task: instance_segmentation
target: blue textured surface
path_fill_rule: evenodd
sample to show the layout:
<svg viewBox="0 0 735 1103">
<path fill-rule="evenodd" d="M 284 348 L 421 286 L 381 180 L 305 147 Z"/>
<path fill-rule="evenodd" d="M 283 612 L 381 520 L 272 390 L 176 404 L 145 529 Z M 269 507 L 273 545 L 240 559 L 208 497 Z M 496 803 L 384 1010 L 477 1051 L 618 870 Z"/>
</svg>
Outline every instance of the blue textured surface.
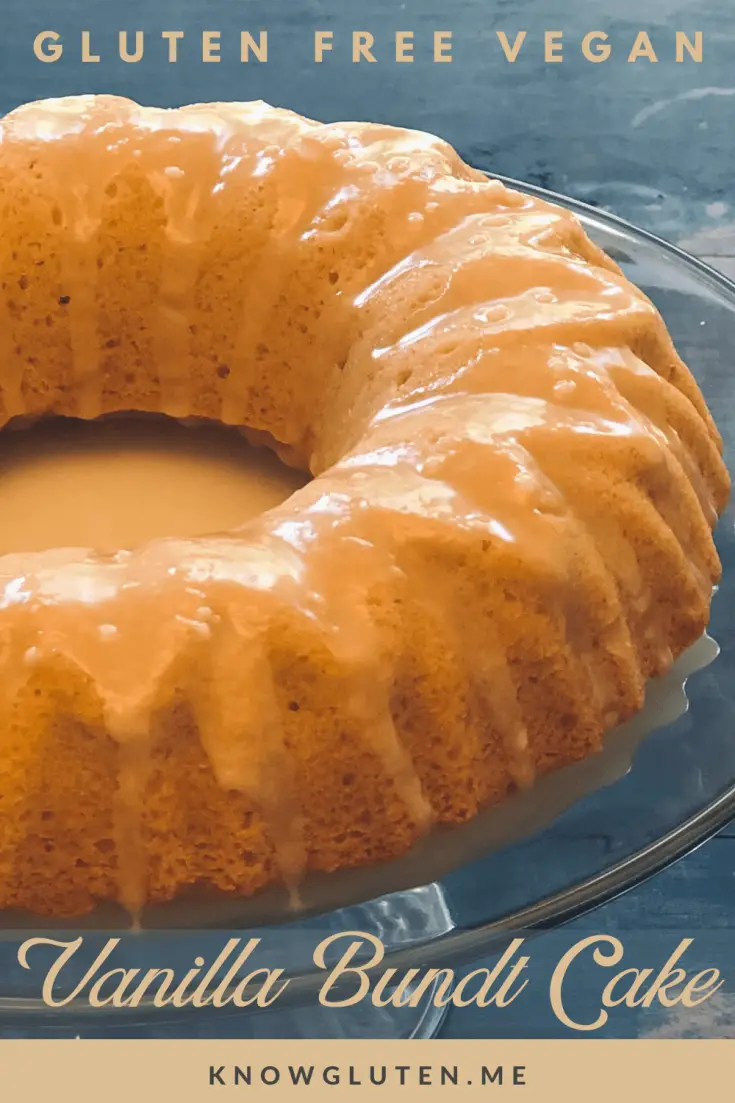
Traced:
<svg viewBox="0 0 735 1103">
<path fill-rule="evenodd" d="M 177 0 L 129 0 L 125 7 L 110 0 L 68 0 L 63 8 L 50 0 L 31 0 L 6 19 L 0 53 L 0 111 L 30 98 L 86 91 L 110 91 L 165 105 L 195 100 L 264 98 L 325 120 L 346 117 L 377 119 L 439 131 L 474 165 L 538 183 L 607 208 L 707 258 L 730 274 L 735 274 L 735 221 L 732 188 L 733 43 L 732 0 L 453 0 L 359 0 L 285 0 L 281 3 Z M 533 997 L 501 1011 L 454 1010 L 443 1030 L 450 1037 L 568 1036 L 548 1008 L 548 972 L 566 947 L 588 932 L 620 932 L 631 964 L 654 965 L 684 937 L 696 937 L 689 956 L 696 967 L 719 966 L 728 978 L 724 990 L 697 1013 L 618 1012 L 597 1036 L 697 1033 L 735 1037 L 735 831 L 731 828 L 650 882 L 561 931 L 548 933 L 534 942 Z M 237 32 L 264 28 L 271 34 L 268 66 L 238 63 Z M 674 31 L 704 30 L 705 63 L 676 65 L 673 59 Z M 35 33 L 48 27 L 60 31 L 66 44 L 63 59 L 52 66 L 35 61 L 30 48 Z M 592 28 L 609 32 L 613 48 L 612 60 L 596 67 L 580 58 L 578 42 Z M 118 29 L 147 31 L 146 57 L 132 67 L 114 59 Z M 355 66 L 349 61 L 348 32 L 355 27 L 374 31 L 379 64 Z M 390 60 L 392 30 L 415 30 L 418 60 L 412 65 L 397 65 Z M 637 30 L 647 28 L 661 57 L 659 63 L 626 64 L 625 57 Z M 455 40 L 453 65 L 429 63 L 429 36 L 434 29 L 452 29 Z M 565 29 L 567 56 L 563 65 L 543 65 L 542 30 Z M 495 37 L 497 29 L 512 35 L 524 27 L 530 34 L 515 66 L 507 65 Z M 335 51 L 321 67 L 311 62 L 311 38 L 316 28 L 335 31 Z M 199 60 L 201 29 L 222 31 L 222 63 L 206 65 Z M 580 1014 L 592 1008 L 601 978 L 591 969 L 576 985 Z M 165 63 L 162 29 L 186 31 L 178 65 Z M 89 28 L 102 63 L 82 65 L 78 57 L 80 28 Z"/>
</svg>

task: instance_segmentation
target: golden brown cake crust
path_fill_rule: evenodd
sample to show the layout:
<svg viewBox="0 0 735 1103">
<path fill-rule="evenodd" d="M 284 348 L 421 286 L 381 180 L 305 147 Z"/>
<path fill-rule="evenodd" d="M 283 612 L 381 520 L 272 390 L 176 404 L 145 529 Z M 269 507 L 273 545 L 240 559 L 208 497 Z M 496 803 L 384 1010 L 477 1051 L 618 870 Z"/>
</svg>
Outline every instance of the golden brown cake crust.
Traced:
<svg viewBox="0 0 735 1103">
<path fill-rule="evenodd" d="M 132 909 L 196 886 L 249 895 L 270 882 L 401 855 L 431 823 L 458 823 L 542 773 L 597 751 L 604 733 L 640 708 L 646 678 L 660 673 L 704 631 L 719 563 L 710 532 L 730 490 L 719 437 L 703 399 L 653 306 L 589 240 L 570 212 L 513 191 L 471 169 L 439 138 L 375 124 L 321 124 L 261 103 L 199 105 L 165 112 L 113 97 L 80 97 L 26 105 L 4 119 L 0 147 L 0 421 L 53 414 L 93 417 L 125 409 L 210 418 L 241 427 L 317 477 L 284 504 L 234 532 L 199 540 L 166 540 L 108 557 L 83 548 L 0 558 L 0 655 L 7 692 L 0 729 L 0 906 L 71 915 L 116 898 Z"/>
</svg>

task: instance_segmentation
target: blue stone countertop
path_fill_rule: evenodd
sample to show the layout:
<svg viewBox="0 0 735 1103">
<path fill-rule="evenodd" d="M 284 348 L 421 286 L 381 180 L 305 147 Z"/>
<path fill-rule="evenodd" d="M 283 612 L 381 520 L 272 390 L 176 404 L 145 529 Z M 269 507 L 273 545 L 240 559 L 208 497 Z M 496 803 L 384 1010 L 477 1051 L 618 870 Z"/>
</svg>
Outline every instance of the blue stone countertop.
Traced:
<svg viewBox="0 0 735 1103">
<path fill-rule="evenodd" d="M 262 98 L 321 119 L 373 119 L 440 132 L 472 164 L 569 194 L 622 216 L 690 250 L 735 278 L 735 194 L 732 187 L 735 35 L 732 0 L 352 0 L 241 1 L 129 0 L 124 6 L 111 0 L 26 0 L 4 22 L 0 51 L 0 111 L 41 96 L 106 91 L 165 106 L 200 100 Z M 696 939 L 688 955 L 698 968 L 719 966 L 727 980 L 718 994 L 696 1011 L 619 1011 L 596 1036 L 735 1036 L 735 829 L 731 828 L 649 882 L 564 929 L 542 935 L 535 943 L 535 960 L 554 963 L 567 947 L 587 933 L 616 932 L 626 945 L 626 964 L 653 965 L 685 936 Z M 442 1030 L 446 1037 L 572 1037 L 550 1012 L 544 968 L 536 968 L 540 997 L 499 1012 L 470 1008 L 451 1012 Z M 269 31 L 269 63 L 239 62 L 239 31 Z M 139 64 L 127 64 L 115 57 L 120 29 L 145 31 L 145 53 Z M 613 52 L 604 63 L 592 64 L 580 54 L 581 37 L 593 29 L 607 32 Z M 33 36 L 47 28 L 58 31 L 65 51 L 55 64 L 34 59 Z M 374 33 L 376 64 L 352 64 L 349 38 L 354 28 Z M 675 32 L 703 35 L 703 61 L 675 61 Z M 432 34 L 439 29 L 453 31 L 453 62 L 439 65 L 431 60 Z M 395 64 L 393 34 L 400 30 L 415 31 L 415 63 Z M 659 61 L 628 62 L 627 56 L 639 30 L 647 30 Z M 201 30 L 221 31 L 221 62 L 207 65 L 201 61 Z M 544 30 L 564 30 L 564 61 L 544 63 Z M 505 31 L 511 41 L 524 28 L 528 34 L 514 65 L 505 60 L 496 32 Z M 313 64 L 314 30 L 332 30 L 334 47 L 321 65 Z M 179 62 L 167 63 L 161 30 L 183 29 Z M 89 29 L 98 63 L 81 63 L 80 30 Z M 588 993 L 580 986 L 578 999 L 592 1008 L 600 985 L 590 973 Z"/>
</svg>

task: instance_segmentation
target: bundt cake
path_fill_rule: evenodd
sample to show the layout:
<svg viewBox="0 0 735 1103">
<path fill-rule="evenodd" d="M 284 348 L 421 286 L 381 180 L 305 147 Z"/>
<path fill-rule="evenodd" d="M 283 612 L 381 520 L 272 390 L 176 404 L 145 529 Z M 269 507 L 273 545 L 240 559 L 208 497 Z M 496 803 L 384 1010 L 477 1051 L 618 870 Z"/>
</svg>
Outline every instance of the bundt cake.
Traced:
<svg viewBox="0 0 735 1103">
<path fill-rule="evenodd" d="M 157 412 L 236 425 L 314 477 L 284 503 L 233 531 L 108 553 L 78 548 L 0 557 L 0 740 L 0 906 L 56 915 L 84 913 L 99 901 L 119 900 L 132 910 L 196 886 L 249 896 L 267 884 L 400 855 L 432 824 L 457 824 L 545 772 L 596 752 L 605 733 L 641 707 L 645 685 L 703 632 L 720 567 L 711 532 L 730 490 L 718 434 L 694 379 L 678 357 L 660 315 L 563 208 L 520 194 L 468 167 L 445 142 L 426 134 L 367 123 L 321 124 L 259 102 L 151 109 L 114 96 L 53 99 L 20 107 L 3 120 L 0 149 L 0 424 L 54 414 L 90 418 L 118 411 Z"/>
</svg>

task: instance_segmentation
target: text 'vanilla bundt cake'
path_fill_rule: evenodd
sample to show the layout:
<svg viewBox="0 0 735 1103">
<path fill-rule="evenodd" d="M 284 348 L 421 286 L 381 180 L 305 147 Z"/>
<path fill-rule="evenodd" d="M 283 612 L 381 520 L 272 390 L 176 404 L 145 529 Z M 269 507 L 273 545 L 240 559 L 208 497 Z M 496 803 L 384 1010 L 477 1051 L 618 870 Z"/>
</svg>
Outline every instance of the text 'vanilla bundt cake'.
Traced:
<svg viewBox="0 0 735 1103">
<path fill-rule="evenodd" d="M 546 772 L 598 750 L 604 733 L 641 707 L 645 684 L 703 632 L 720 566 L 710 533 L 730 488 L 713 419 L 652 304 L 587 237 L 569 211 L 512 191 L 468 167 L 445 142 L 426 134 L 366 123 L 321 124 L 259 102 L 158 110 L 104 95 L 24 105 L 3 120 L 0 150 L 0 423 L 52 414 L 91 418 L 116 411 L 151 411 L 239 426 L 315 477 L 284 503 L 233 531 L 199 539 L 165 539 L 110 555 L 79 548 L 0 557 L 0 907 L 70 915 L 116 898 L 132 909 L 197 885 L 248 896 L 269 883 L 401 855 L 431 823 L 456 824 Z"/>
</svg>

